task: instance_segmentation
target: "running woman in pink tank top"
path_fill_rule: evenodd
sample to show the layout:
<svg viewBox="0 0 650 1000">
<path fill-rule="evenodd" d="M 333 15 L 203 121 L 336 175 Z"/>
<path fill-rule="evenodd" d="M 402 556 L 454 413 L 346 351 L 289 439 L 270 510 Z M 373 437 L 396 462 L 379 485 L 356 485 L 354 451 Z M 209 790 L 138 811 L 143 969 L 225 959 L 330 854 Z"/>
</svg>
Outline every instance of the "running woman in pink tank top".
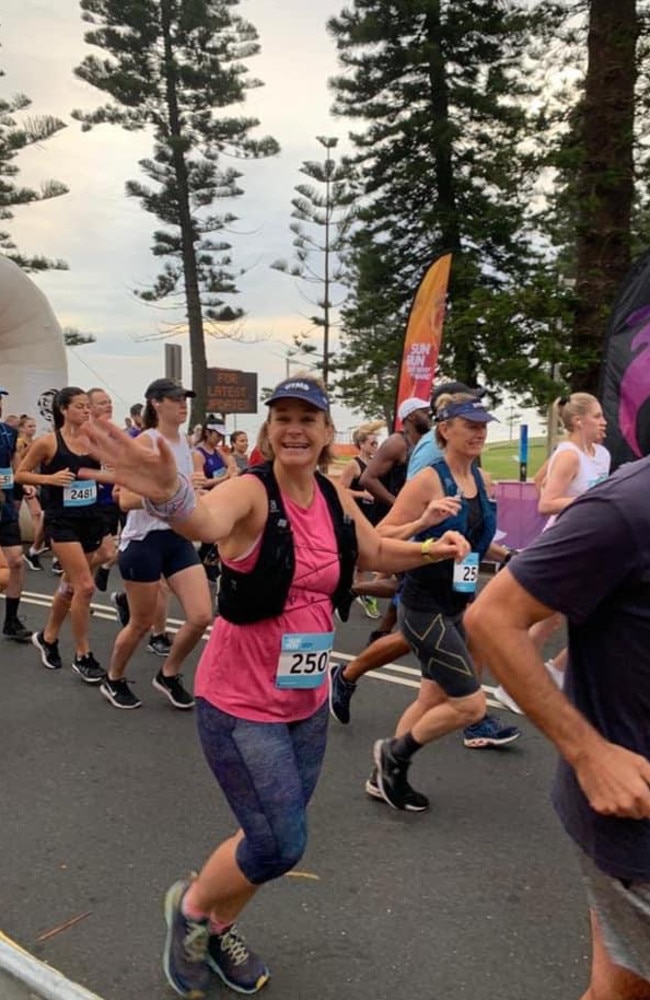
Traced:
<svg viewBox="0 0 650 1000">
<path fill-rule="evenodd" d="M 261 435 L 269 464 L 229 481 L 197 501 L 188 481 L 178 473 L 170 450 L 161 438 L 157 451 L 144 452 L 118 428 L 94 425 L 89 431 L 96 456 L 115 471 L 116 482 L 145 497 L 146 509 L 189 539 L 218 543 L 225 569 L 220 601 L 220 615 L 200 663 L 196 685 L 198 726 L 204 753 L 241 828 L 217 848 L 194 881 L 179 880 L 168 891 L 164 905 L 168 930 L 162 963 L 170 985 L 180 996 L 204 997 L 212 971 L 237 992 L 255 993 L 270 976 L 265 963 L 247 947 L 234 922 L 262 884 L 284 874 L 298 863 L 306 847 L 306 809 L 318 779 L 324 754 L 328 714 L 326 692 L 329 654 L 333 644 L 333 606 L 345 610 L 355 554 L 360 568 L 389 573 L 416 568 L 434 560 L 464 558 L 470 548 L 464 538 L 454 530 L 420 544 L 379 537 L 347 492 L 316 473 L 327 462 L 334 433 L 326 392 L 311 375 L 298 375 L 279 384 L 267 402 L 270 410 Z M 445 499 L 440 501 L 440 523 L 448 516 Z M 340 542 L 349 539 L 349 552 Z"/>
</svg>

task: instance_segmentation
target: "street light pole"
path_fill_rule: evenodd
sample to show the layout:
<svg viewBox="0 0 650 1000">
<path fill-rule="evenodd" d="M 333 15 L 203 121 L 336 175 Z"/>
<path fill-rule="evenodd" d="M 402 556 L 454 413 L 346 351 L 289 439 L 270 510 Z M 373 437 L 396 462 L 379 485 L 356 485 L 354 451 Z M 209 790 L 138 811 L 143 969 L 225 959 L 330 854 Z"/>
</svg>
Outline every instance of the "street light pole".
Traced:
<svg viewBox="0 0 650 1000">
<path fill-rule="evenodd" d="M 323 304 L 324 320 L 323 351 L 323 379 L 326 389 L 328 384 L 329 372 L 330 307 L 330 259 L 331 247 L 330 236 L 332 208 L 331 195 L 331 180 L 334 168 L 334 162 L 331 156 L 331 150 L 337 146 L 339 138 L 335 137 L 316 136 L 317 141 L 326 149 L 325 172 L 325 182 L 326 186 L 325 199 L 325 233 L 324 264 L 324 300 Z"/>
</svg>

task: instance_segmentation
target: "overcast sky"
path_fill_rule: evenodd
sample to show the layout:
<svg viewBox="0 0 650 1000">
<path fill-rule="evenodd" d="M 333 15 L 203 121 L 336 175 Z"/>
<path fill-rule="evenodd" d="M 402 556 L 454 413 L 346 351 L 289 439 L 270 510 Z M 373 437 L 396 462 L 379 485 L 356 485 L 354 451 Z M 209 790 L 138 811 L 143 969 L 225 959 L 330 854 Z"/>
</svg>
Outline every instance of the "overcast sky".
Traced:
<svg viewBox="0 0 650 1000">
<path fill-rule="evenodd" d="M 68 196 L 18 209 L 10 228 L 21 251 L 64 258 L 71 270 L 45 273 L 34 278 L 49 299 L 61 324 L 95 334 L 98 343 L 69 353 L 69 377 L 72 384 L 102 383 L 114 396 L 118 415 L 123 416 L 129 404 L 141 398 L 146 383 L 163 372 L 163 340 L 151 340 L 164 329 L 170 312 L 140 303 L 131 289 L 146 286 L 159 271 L 149 251 L 155 218 L 141 210 L 138 200 L 124 197 L 125 180 L 141 178 L 137 162 L 152 152 L 151 136 L 105 125 L 84 134 L 70 116 L 72 108 L 90 109 L 104 102 L 105 94 L 74 78 L 72 70 L 92 49 L 83 42 L 84 27 L 76 0 L 13 0 L 2 7 L 0 64 L 5 73 L 0 85 L 3 97 L 21 91 L 33 100 L 32 113 L 56 115 L 69 123 L 67 128 L 39 147 L 19 154 L 20 181 L 37 187 L 43 179 L 57 178 L 70 186 Z M 239 280 L 240 293 L 234 302 L 246 310 L 242 333 L 257 342 L 246 344 L 208 338 L 208 363 L 259 372 L 260 385 L 272 384 L 286 375 L 285 344 L 291 345 L 291 334 L 308 330 L 314 307 L 305 300 L 306 286 L 269 268 L 272 260 L 291 257 L 290 204 L 302 160 L 322 158 L 316 135 L 338 136 L 344 150 L 350 123 L 330 116 L 332 97 L 326 82 L 338 69 L 334 44 L 325 30 L 326 19 L 342 10 L 345 0 L 243 0 L 238 11 L 258 29 L 262 53 L 248 62 L 251 73 L 266 85 L 250 92 L 242 111 L 260 118 L 260 134 L 273 134 L 283 149 L 278 157 L 242 165 L 244 197 L 216 204 L 216 210 L 233 210 L 239 217 L 232 240 L 235 265 L 248 271 Z M 334 416 L 341 431 L 358 422 L 358 416 L 339 408 Z M 256 417 L 238 417 L 238 426 L 253 432 L 259 422 Z M 187 337 L 173 338 L 184 347 L 184 373 L 189 376 Z"/>
</svg>

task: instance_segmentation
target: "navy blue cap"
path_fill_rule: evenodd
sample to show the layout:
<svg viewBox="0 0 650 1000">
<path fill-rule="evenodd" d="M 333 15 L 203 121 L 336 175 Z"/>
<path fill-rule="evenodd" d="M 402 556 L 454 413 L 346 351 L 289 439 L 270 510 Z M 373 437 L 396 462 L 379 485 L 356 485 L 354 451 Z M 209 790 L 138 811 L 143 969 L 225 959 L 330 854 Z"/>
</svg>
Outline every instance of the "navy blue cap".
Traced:
<svg viewBox="0 0 650 1000">
<path fill-rule="evenodd" d="M 323 391 L 317 383 L 310 380 L 298 378 L 291 378 L 283 381 L 275 388 L 271 396 L 265 402 L 267 406 L 283 399 L 297 399 L 309 404 L 325 412 L 329 412 L 330 404 L 327 394 Z"/>
<path fill-rule="evenodd" d="M 498 421 L 485 407 L 481 400 L 468 400 L 459 402 L 450 402 L 449 404 L 437 411 L 436 417 L 437 423 L 457 417 L 460 417 L 470 421 L 488 423 L 486 422 Z"/>
</svg>

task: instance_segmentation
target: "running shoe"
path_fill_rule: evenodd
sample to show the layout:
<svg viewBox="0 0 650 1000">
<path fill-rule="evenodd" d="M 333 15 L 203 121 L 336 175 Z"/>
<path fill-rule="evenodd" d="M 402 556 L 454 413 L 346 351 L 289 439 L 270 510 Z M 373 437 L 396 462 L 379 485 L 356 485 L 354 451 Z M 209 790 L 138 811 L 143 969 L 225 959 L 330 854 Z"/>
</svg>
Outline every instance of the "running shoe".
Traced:
<svg viewBox="0 0 650 1000">
<path fill-rule="evenodd" d="M 64 570 L 58 558 L 54 557 L 51 563 L 51 572 L 56 575 L 63 575 Z"/>
<path fill-rule="evenodd" d="M 43 571 L 43 567 L 40 561 L 39 554 L 28 551 L 23 553 L 23 559 L 31 570 L 36 571 Z"/>
<path fill-rule="evenodd" d="M 129 624 L 130 618 L 130 611 L 126 593 L 122 592 L 112 592 L 110 595 L 110 600 L 116 609 L 118 621 L 124 629 Z"/>
<path fill-rule="evenodd" d="M 350 720 L 350 703 L 357 686 L 355 682 L 347 681 L 343 676 L 345 664 L 333 664 L 330 669 L 329 702 L 330 712 L 333 717 L 343 725 L 347 725 Z"/>
<path fill-rule="evenodd" d="M 26 628 L 22 622 L 16 617 L 6 621 L 3 627 L 3 636 L 8 639 L 22 643 L 29 643 L 32 637 L 32 633 L 30 629 Z"/>
<path fill-rule="evenodd" d="M 364 610 L 367 617 L 371 619 L 379 619 L 381 616 L 381 612 L 376 598 L 369 596 L 359 595 L 356 599 L 357 603 L 359 603 Z"/>
<path fill-rule="evenodd" d="M 131 690 L 126 680 L 122 678 L 117 680 L 112 680 L 106 676 L 100 686 L 100 692 L 115 708 L 122 709 L 135 709 L 141 707 L 141 702 Z"/>
<path fill-rule="evenodd" d="M 62 668 L 62 661 L 59 652 L 57 639 L 53 642 L 46 642 L 43 631 L 32 634 L 31 643 L 41 652 L 41 661 L 44 666 L 49 669 L 54 670 Z"/>
<path fill-rule="evenodd" d="M 83 655 L 76 655 L 72 665 L 72 670 L 78 674 L 85 683 L 92 684 L 100 684 L 106 679 L 106 673 L 94 656 L 91 651 Z"/>
<path fill-rule="evenodd" d="M 404 799 L 404 810 L 416 812 L 426 811 L 430 806 L 430 802 L 427 796 L 412 788 L 407 780 L 406 785 L 407 790 Z M 377 778 L 377 769 L 373 768 L 372 773 L 365 783 L 365 791 L 367 795 L 377 800 L 384 802 L 385 800 L 379 788 Z"/>
<path fill-rule="evenodd" d="M 255 953 L 250 951 L 235 924 L 221 934 L 210 934 L 208 945 L 208 964 L 228 987 L 238 993 L 253 994 L 259 991 L 269 980 L 270 974 L 266 965 Z"/>
<path fill-rule="evenodd" d="M 195 702 L 193 697 L 184 687 L 182 681 L 182 675 L 165 676 L 161 669 L 154 678 L 151 685 L 166 696 L 174 707 L 180 709 L 190 709 L 194 707 Z"/>
<path fill-rule="evenodd" d="M 170 887 L 165 896 L 165 916 L 167 931 L 163 955 L 163 967 L 165 975 L 172 989 L 179 995 L 190 1000 L 199 1000 L 205 996 L 210 984 L 210 969 L 207 961 L 209 932 L 207 918 L 203 920 L 194 920 L 186 917 L 182 911 L 181 902 L 189 886 L 188 880 L 179 880 Z"/>
<path fill-rule="evenodd" d="M 166 633 L 162 633 L 157 635 L 151 634 L 146 647 L 147 650 L 159 656 L 164 657 L 168 656 L 172 646 L 172 641 Z"/>
<path fill-rule="evenodd" d="M 108 584 L 110 569 L 103 566 L 100 566 L 96 571 L 94 577 L 95 587 L 101 592 L 106 592 Z"/>
<path fill-rule="evenodd" d="M 495 688 L 494 697 L 498 700 L 500 704 L 507 708 L 514 713 L 520 715 L 524 715 L 523 711 L 508 692 L 500 685 Z"/>
<path fill-rule="evenodd" d="M 392 752 L 390 739 L 375 741 L 373 752 L 376 769 L 376 778 L 377 786 L 383 799 L 392 807 L 397 810 L 414 811 L 423 811 L 428 806 L 417 805 L 412 798 L 413 790 L 408 782 L 407 777 L 410 761 L 406 761 L 396 757 Z"/>
<path fill-rule="evenodd" d="M 500 747 L 508 745 L 520 738 L 522 732 L 515 726 L 504 725 L 495 717 L 486 715 L 482 720 L 466 728 L 463 733 L 463 742 L 465 747 L 475 749 Z"/>
</svg>

